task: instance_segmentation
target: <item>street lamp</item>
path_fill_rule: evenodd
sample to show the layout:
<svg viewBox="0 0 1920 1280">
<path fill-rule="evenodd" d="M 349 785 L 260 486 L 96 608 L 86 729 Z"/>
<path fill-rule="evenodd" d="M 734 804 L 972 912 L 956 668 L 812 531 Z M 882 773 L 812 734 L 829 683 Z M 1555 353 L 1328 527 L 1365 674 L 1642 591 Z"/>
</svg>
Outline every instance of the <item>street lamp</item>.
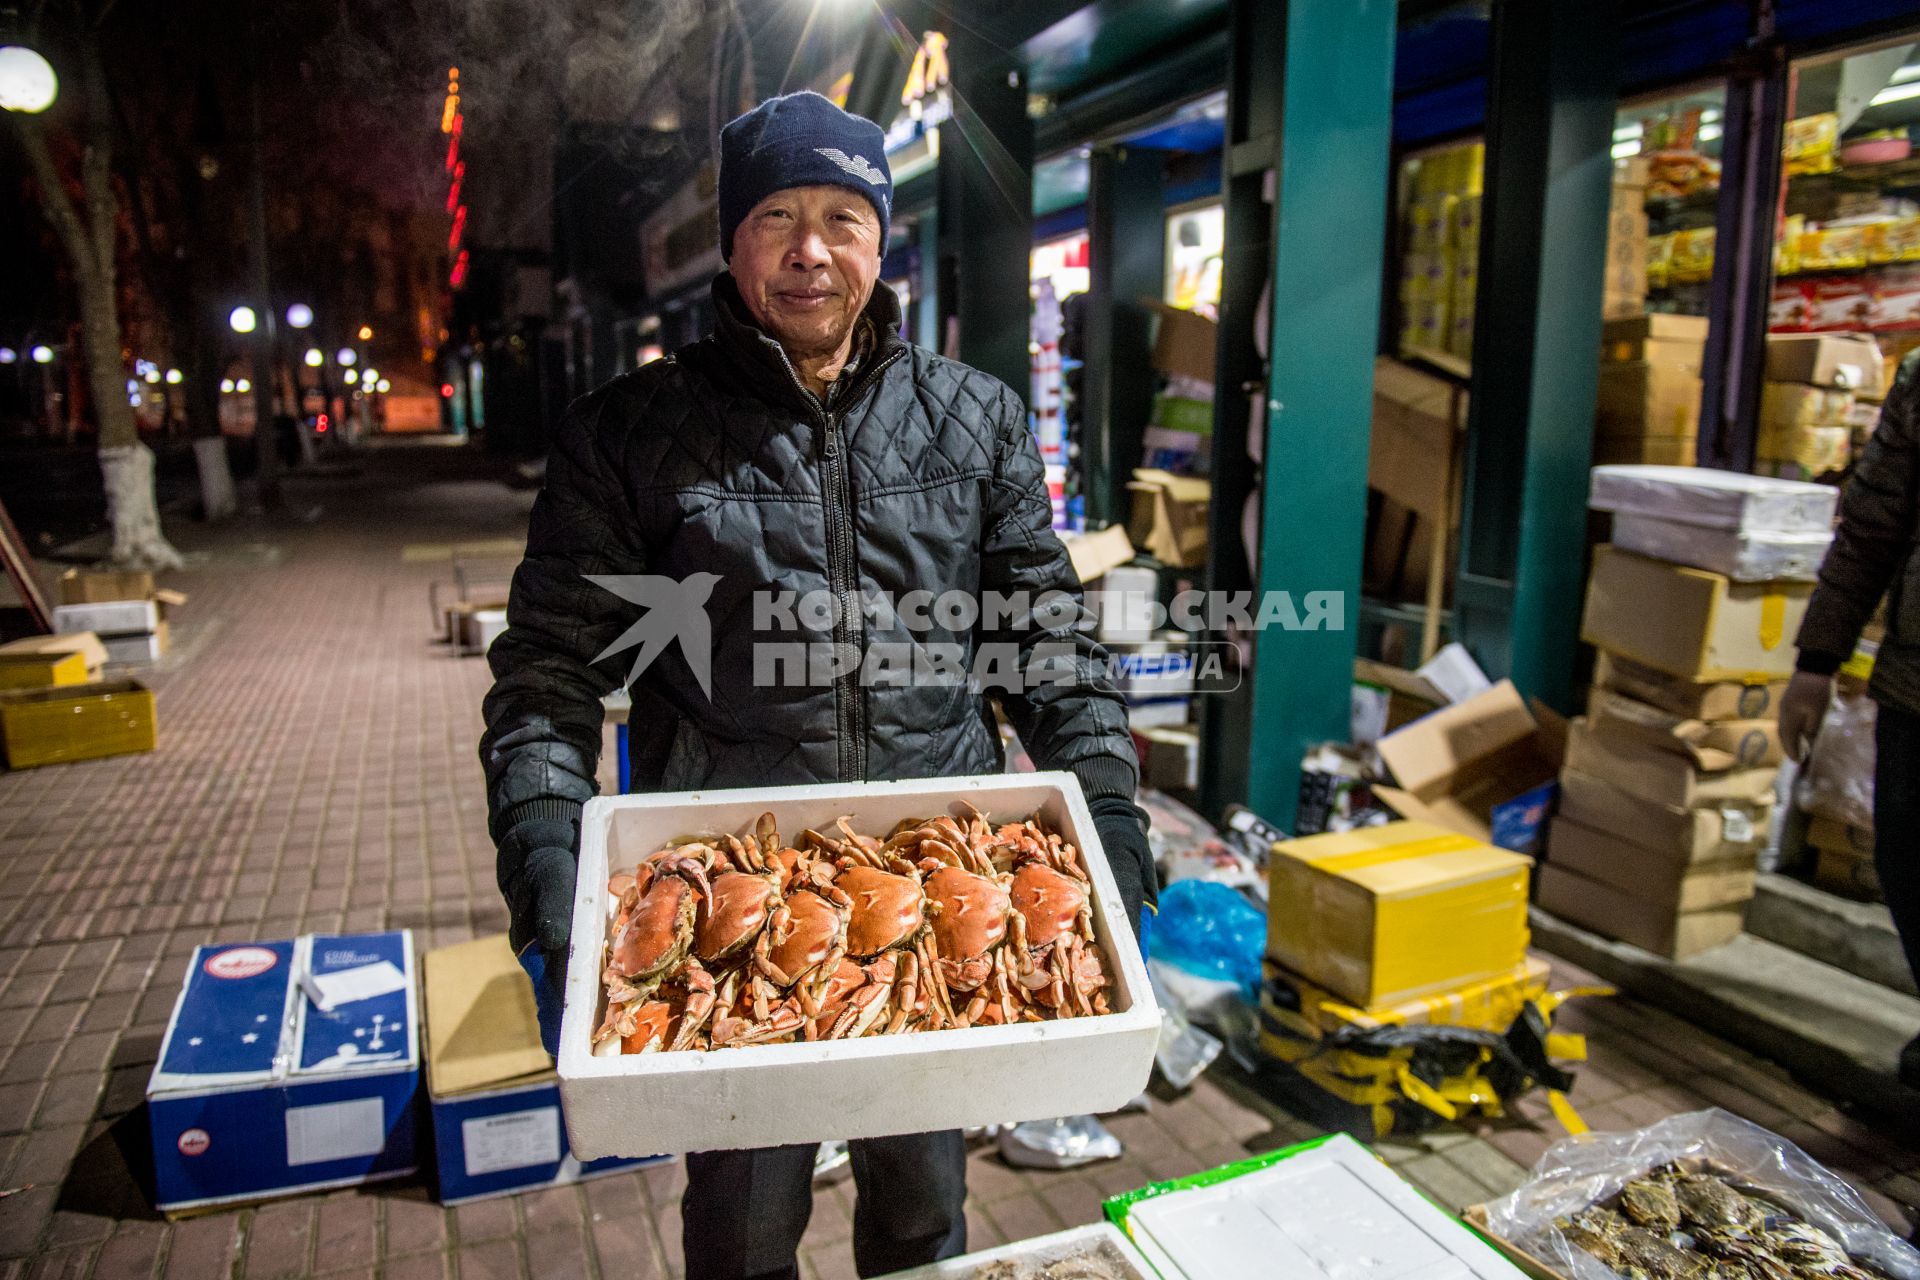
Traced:
<svg viewBox="0 0 1920 1280">
<path fill-rule="evenodd" d="M 322 365 L 324 357 L 321 351 L 316 348 L 309 348 L 304 355 L 304 362 L 306 366 L 316 368 Z"/>
<path fill-rule="evenodd" d="M 357 336 L 360 341 L 370 341 L 374 335 L 371 326 L 363 325 L 359 328 Z"/>
<path fill-rule="evenodd" d="M 183 380 L 183 374 L 178 368 L 169 368 L 165 374 L 165 381 L 170 385 L 179 385 Z"/>
<path fill-rule="evenodd" d="M 40 53 L 24 46 L 9 45 L 0 48 L 0 107 L 8 111 L 32 114 L 42 112 L 52 105 L 58 93 L 58 79 L 52 67 Z"/>
<path fill-rule="evenodd" d="M 33 362 L 42 365 L 50 363 L 54 358 L 54 351 L 48 346 L 41 344 L 33 347 L 30 354 Z"/>
<path fill-rule="evenodd" d="M 286 317 L 288 325 L 296 330 L 308 328 L 313 322 L 314 314 L 311 308 L 305 304 L 297 303 L 288 307 Z"/>
<path fill-rule="evenodd" d="M 357 371 L 351 368 L 347 368 L 343 374 L 344 381 L 349 385 L 357 383 L 359 376 Z"/>
<path fill-rule="evenodd" d="M 225 394 L 230 394 L 235 392 L 236 388 L 236 384 L 234 380 L 230 378 L 224 378 L 220 384 L 220 391 Z"/>
<path fill-rule="evenodd" d="M 257 316 L 252 308 L 245 305 L 234 307 L 229 316 L 230 326 L 235 333 L 244 335 L 253 333 L 257 325 Z"/>
<path fill-rule="evenodd" d="M 249 379 L 241 378 L 235 383 L 235 389 L 238 393 L 243 394 L 251 393 L 252 385 Z"/>
<path fill-rule="evenodd" d="M 357 354 L 351 347 L 344 347 L 338 350 L 334 359 L 343 367 L 349 368 L 357 364 Z"/>
<path fill-rule="evenodd" d="M 376 390 L 383 394 L 389 392 L 391 388 L 391 384 L 388 379 L 382 378 L 377 383 Z"/>
<path fill-rule="evenodd" d="M 14 364 L 18 358 L 16 350 L 10 347 L 0 347 L 0 364 Z"/>
</svg>

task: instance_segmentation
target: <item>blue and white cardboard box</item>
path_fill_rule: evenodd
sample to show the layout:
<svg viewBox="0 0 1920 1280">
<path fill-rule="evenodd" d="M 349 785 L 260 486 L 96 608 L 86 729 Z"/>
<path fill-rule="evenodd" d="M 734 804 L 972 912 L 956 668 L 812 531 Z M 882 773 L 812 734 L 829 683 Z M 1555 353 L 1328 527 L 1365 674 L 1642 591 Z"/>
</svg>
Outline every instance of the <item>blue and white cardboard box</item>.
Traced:
<svg viewBox="0 0 1920 1280">
<path fill-rule="evenodd" d="M 420 1073 L 416 979 L 408 931 L 358 935 L 306 935 L 293 940 L 198 947 L 178 998 L 147 1091 L 154 1152 L 157 1208 L 171 1212 L 402 1175 L 416 1171 Z"/>
<path fill-rule="evenodd" d="M 612 1157 L 583 1164 L 570 1153 L 552 1059 L 541 1045 L 532 987 L 502 934 L 431 951 L 423 957 L 428 1076 L 441 1202 L 450 1204 L 580 1180 L 665 1159 Z"/>
</svg>

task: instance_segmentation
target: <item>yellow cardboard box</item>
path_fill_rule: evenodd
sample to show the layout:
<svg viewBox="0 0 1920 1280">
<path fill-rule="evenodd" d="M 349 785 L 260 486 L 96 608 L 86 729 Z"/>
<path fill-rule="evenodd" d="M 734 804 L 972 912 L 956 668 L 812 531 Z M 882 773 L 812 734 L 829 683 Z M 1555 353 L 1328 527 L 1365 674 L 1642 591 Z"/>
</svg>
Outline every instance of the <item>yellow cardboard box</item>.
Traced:
<svg viewBox="0 0 1920 1280">
<path fill-rule="evenodd" d="M 1793 642 L 1811 595 L 1812 584 L 1788 582 L 1739 583 L 1717 573 L 1627 553 L 1610 546 L 1597 547 L 1581 627 L 1581 640 L 1669 674 L 1692 680 L 1715 681 L 1765 679 L 1790 676 L 1796 651 Z"/>
<path fill-rule="evenodd" d="M 22 768 L 154 750 L 157 741 L 153 693 L 135 680 L 114 680 L 74 686 L 0 693 L 0 745 L 10 768 Z"/>
<path fill-rule="evenodd" d="M 1269 954 L 1282 965 L 1361 1007 L 1395 1004 L 1510 972 L 1522 963 L 1529 937 L 1526 915 L 1529 860 L 1427 822 L 1402 822 L 1275 843 L 1270 860 Z"/>
</svg>

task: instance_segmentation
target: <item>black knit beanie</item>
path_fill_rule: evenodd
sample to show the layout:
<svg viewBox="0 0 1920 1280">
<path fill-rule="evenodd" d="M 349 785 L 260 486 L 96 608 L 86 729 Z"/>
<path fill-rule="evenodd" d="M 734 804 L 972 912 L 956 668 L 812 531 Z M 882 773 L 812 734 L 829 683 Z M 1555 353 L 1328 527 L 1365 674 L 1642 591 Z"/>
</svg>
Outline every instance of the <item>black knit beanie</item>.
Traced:
<svg viewBox="0 0 1920 1280">
<path fill-rule="evenodd" d="M 859 192 L 872 203 L 879 217 L 881 253 L 885 252 L 889 230 L 892 188 L 882 129 L 869 120 L 849 114 L 818 93 L 805 91 L 770 99 L 727 124 L 721 133 L 717 199 L 722 257 L 730 260 L 735 230 L 758 202 L 780 189 L 813 185 L 837 185 Z"/>
</svg>

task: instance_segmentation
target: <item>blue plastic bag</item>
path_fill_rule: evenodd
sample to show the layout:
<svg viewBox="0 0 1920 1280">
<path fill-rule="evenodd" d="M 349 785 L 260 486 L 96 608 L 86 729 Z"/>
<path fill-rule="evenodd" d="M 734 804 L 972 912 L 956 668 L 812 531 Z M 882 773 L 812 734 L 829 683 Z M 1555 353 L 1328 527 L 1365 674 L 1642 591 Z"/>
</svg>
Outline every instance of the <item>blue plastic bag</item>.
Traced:
<svg viewBox="0 0 1920 1280">
<path fill-rule="evenodd" d="M 1261 961 L 1266 939 L 1266 916 L 1235 889 L 1210 881 L 1189 878 L 1165 887 L 1159 896 L 1158 915 L 1150 936 L 1149 953 L 1154 958 L 1202 976 L 1234 983 L 1248 1001 L 1257 1000 L 1262 975 Z"/>
</svg>

